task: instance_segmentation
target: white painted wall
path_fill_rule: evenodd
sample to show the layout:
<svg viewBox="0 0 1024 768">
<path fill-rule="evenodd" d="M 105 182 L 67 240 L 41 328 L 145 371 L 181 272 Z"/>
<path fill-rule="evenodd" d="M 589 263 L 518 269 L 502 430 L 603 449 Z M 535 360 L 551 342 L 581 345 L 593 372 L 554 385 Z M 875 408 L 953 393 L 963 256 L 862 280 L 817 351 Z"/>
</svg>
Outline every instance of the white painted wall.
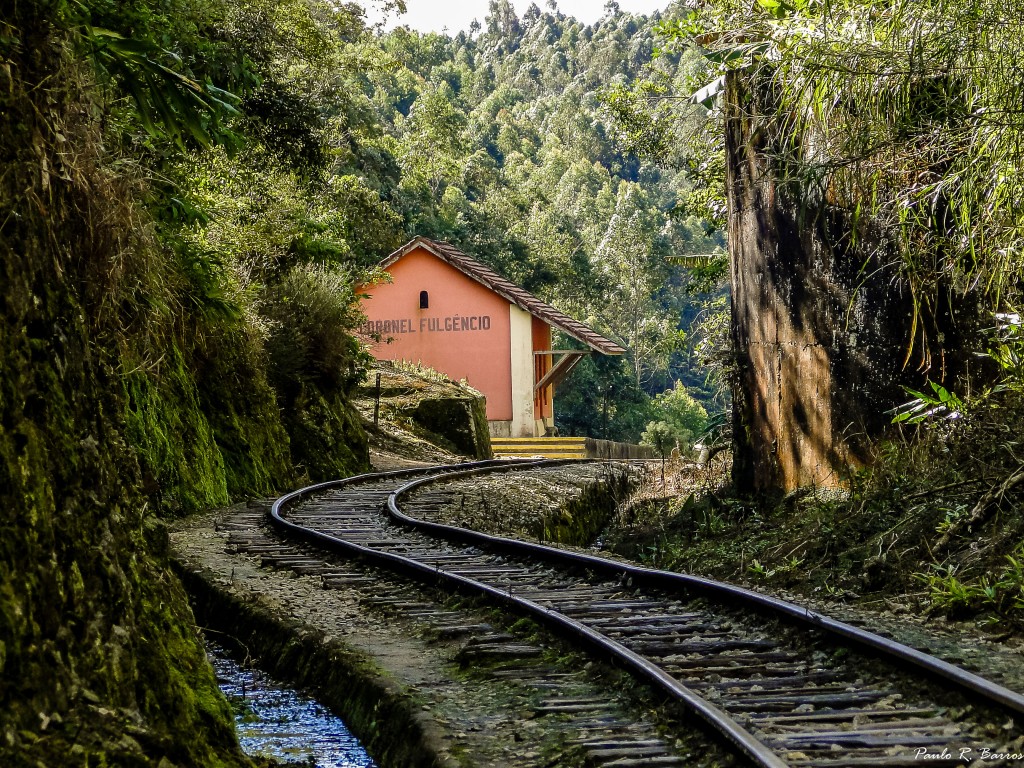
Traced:
<svg viewBox="0 0 1024 768">
<path fill-rule="evenodd" d="M 488 420 L 489 435 L 492 437 L 499 437 L 506 438 L 511 437 L 511 421 L 503 420 Z"/>
<path fill-rule="evenodd" d="M 534 414 L 534 369 L 532 331 L 532 316 L 527 312 L 510 303 L 510 337 L 512 413 L 510 432 L 512 437 L 536 437 Z"/>
</svg>

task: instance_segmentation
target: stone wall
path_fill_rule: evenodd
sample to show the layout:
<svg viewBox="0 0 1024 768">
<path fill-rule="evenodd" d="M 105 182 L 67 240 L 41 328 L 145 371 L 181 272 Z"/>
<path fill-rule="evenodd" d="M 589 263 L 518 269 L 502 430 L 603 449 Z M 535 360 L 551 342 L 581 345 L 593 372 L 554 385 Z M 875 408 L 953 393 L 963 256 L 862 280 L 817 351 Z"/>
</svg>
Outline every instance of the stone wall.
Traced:
<svg viewBox="0 0 1024 768">
<path fill-rule="evenodd" d="M 607 459 L 651 459 L 658 458 L 657 452 L 649 446 L 589 438 L 585 438 L 585 445 L 588 458 Z"/>
<path fill-rule="evenodd" d="M 891 423 L 891 409 L 910 399 L 901 386 L 923 387 L 926 379 L 955 384 L 970 371 L 972 341 L 977 341 L 978 313 L 970 303 L 941 288 L 916 304 L 883 233 L 836 201 L 829 185 L 820 186 L 784 163 L 799 143 L 771 112 L 769 87 L 753 88 L 747 76 L 732 71 L 727 79 L 725 96 L 729 248 L 731 257 L 732 333 L 736 369 L 734 379 L 734 481 L 741 492 L 785 491 L 804 486 L 841 486 L 851 470 L 870 461 L 871 445 Z"/>
</svg>

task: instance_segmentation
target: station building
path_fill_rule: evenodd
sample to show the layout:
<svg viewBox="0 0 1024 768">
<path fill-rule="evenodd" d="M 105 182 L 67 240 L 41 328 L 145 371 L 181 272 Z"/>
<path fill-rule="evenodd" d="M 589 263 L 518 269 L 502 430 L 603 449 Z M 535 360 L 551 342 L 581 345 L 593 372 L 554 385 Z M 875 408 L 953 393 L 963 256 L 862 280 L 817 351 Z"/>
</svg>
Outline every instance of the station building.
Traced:
<svg viewBox="0 0 1024 768">
<path fill-rule="evenodd" d="M 593 352 L 609 355 L 622 355 L 625 349 L 508 281 L 489 268 L 450 245 L 419 236 L 389 255 L 380 265 L 392 280 L 362 287 L 362 308 L 368 318 L 362 330 L 375 341 L 369 350 L 378 360 L 402 360 L 421 363 L 456 380 L 464 380 L 485 395 L 490 434 L 495 437 L 537 437 L 552 433 L 554 425 L 554 389 L 584 356 Z M 552 350 L 552 328 L 584 344 L 584 350 Z"/>
</svg>

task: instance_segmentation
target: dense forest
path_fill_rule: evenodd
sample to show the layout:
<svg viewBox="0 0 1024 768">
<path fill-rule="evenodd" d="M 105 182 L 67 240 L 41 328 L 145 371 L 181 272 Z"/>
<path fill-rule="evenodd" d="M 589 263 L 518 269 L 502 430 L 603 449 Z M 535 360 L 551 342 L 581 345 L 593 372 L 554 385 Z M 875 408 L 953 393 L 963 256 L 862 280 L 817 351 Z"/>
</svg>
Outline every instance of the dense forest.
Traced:
<svg viewBox="0 0 1024 768">
<path fill-rule="evenodd" d="M 275 85 L 263 84 L 246 111 L 260 121 L 259 138 L 234 155 L 208 153 L 182 178 L 185 204 L 213 215 L 212 221 L 188 229 L 205 246 L 232 243 L 217 257 L 225 264 L 238 259 L 236 242 L 225 233 L 249 224 L 236 199 L 243 187 L 254 206 L 265 206 L 269 198 L 255 190 L 295 190 L 284 199 L 297 206 L 304 194 L 316 203 L 286 211 L 295 229 L 277 244 L 304 259 L 340 265 L 356 278 L 413 234 L 450 241 L 534 293 L 622 342 L 631 351 L 627 360 L 588 360 L 559 394 L 562 432 L 636 440 L 653 419 L 679 423 L 679 406 L 699 428 L 704 411 L 722 411 L 722 387 L 695 366 L 699 350 L 710 350 L 720 334 L 722 259 L 700 280 L 693 280 L 670 259 L 692 255 L 721 257 L 724 241 L 719 224 L 693 196 L 693 181 L 683 165 L 644 161 L 618 144 L 613 95 L 655 71 L 684 90 L 703 76 L 707 64 L 695 53 L 658 56 L 654 19 L 635 17 L 612 8 L 594 26 L 585 26 L 551 8 L 543 13 L 534 5 L 519 19 L 510 3 L 493 3 L 485 27 L 451 37 L 399 29 L 379 37 L 334 31 L 314 58 L 284 62 Z M 268 153 L 293 164 L 286 177 L 266 173 Z M 675 433 L 685 443 L 694 429 Z M 668 389 L 675 397 L 651 400 Z M 704 405 L 690 399 L 687 385 Z"/>
<path fill-rule="evenodd" d="M 213 73 L 243 99 L 216 120 L 230 136 L 205 150 L 193 147 L 167 165 L 174 203 L 170 224 L 207 296 L 240 307 L 255 289 L 266 306 L 280 306 L 264 288 L 291 269 L 287 285 L 324 279 L 308 267 L 328 265 L 350 281 L 365 278 L 376 262 L 414 234 L 450 241 L 532 292 L 622 342 L 631 351 L 626 361 L 588 360 L 559 394 L 562 432 L 637 441 L 650 421 L 680 422 L 679 407 L 699 433 L 704 413 L 721 411 L 726 401 L 721 383 L 695 365 L 722 341 L 723 234 L 685 164 L 643 160 L 616 141 L 621 130 L 614 105 L 616 92 L 652 75 L 684 92 L 705 75 L 708 63 L 695 52 L 659 55 L 655 29 L 662 19 L 630 16 L 612 6 L 593 27 L 533 5 L 520 20 L 510 4 L 494 2 L 484 28 L 451 37 L 399 29 L 380 37 L 367 34 L 356 10 L 340 13 L 321 7 L 302 25 L 283 11 L 267 34 L 286 38 L 245 91 Z M 691 256 L 711 259 L 701 279 L 694 279 L 671 260 Z M 695 436 L 693 429 L 674 432 L 684 443 Z M 673 397 L 652 400 L 678 383 Z M 277 381 L 293 378 L 283 369 Z"/>
</svg>

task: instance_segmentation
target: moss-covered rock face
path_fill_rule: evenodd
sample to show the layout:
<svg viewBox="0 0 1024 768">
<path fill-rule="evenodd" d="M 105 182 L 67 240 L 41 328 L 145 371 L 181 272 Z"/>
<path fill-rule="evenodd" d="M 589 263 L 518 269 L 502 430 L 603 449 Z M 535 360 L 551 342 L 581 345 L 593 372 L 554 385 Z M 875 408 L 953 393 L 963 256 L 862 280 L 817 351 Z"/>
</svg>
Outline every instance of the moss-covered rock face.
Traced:
<svg viewBox="0 0 1024 768">
<path fill-rule="evenodd" d="M 127 190 L 101 170 L 95 124 L 81 100 L 83 79 L 52 26 L 51 7 L 22 3 L 10 23 L 21 45 L 5 50 L 0 103 L 1 222 L 0 257 L 0 590 L 0 764 L 152 765 L 165 758 L 172 765 L 239 765 L 249 763 L 237 748 L 227 707 L 216 686 L 178 581 L 169 574 L 162 527 L 147 518 L 138 453 L 151 457 L 154 470 L 168 471 L 176 450 L 194 461 L 177 463 L 174 485 L 194 494 L 182 503 L 197 505 L 225 498 L 222 463 L 213 449 L 209 426 L 191 404 L 192 384 L 174 366 L 163 392 L 144 377 L 128 373 L 132 358 L 154 359 L 120 329 L 130 290 L 140 290 L 141 256 L 122 228 L 130 219 Z M 176 392 L 180 399 L 169 408 L 168 392 Z"/>
<path fill-rule="evenodd" d="M 312 388 L 283 413 L 283 417 L 291 438 L 292 459 L 297 467 L 301 468 L 310 481 L 316 482 L 343 477 L 369 469 L 369 441 L 357 414 L 343 395 L 326 396 L 317 389 Z"/>
<path fill-rule="evenodd" d="M 448 456 L 425 453 L 418 458 L 431 461 L 452 461 L 457 455 L 485 459 L 492 455 L 484 396 L 464 383 L 458 383 L 431 369 L 401 362 L 378 361 L 377 367 L 371 369 L 363 384 L 353 392 L 352 402 L 369 429 L 377 409 L 378 423 L 371 429 L 386 441 L 399 442 L 406 451 L 418 441 L 424 441 Z M 378 376 L 380 384 L 379 393 L 377 388 Z M 379 407 L 375 405 L 379 394 Z"/>
<path fill-rule="evenodd" d="M 425 400 L 407 410 L 406 415 L 424 430 L 435 436 L 434 441 L 443 446 L 450 446 L 457 453 L 481 459 L 488 458 L 491 454 L 491 450 L 485 410 L 485 401 L 483 397 L 467 397 L 448 397 Z"/>
<path fill-rule="evenodd" d="M 289 447 L 291 438 L 279 408 L 276 395 L 258 361 L 242 353 L 248 347 L 239 328 L 220 328 L 196 361 L 197 381 L 203 399 L 198 405 L 204 411 L 211 426 L 216 450 L 223 460 L 225 485 L 231 498 L 271 495 L 278 490 L 298 484 L 302 473 L 293 467 Z M 348 466 L 353 472 L 360 467 L 357 461 Z M 217 506 L 216 502 L 206 502 L 201 508 Z M 340 402 L 338 406 L 344 413 L 348 403 Z"/>
<path fill-rule="evenodd" d="M 226 320 L 198 328 L 182 307 L 172 259 L 156 244 L 137 201 L 145 197 L 144 184 L 107 162 L 89 70 L 72 55 L 70 37 L 59 29 L 67 4 L 27 1 L 5 14 L 0 53 L 0 369 L 0 765 L 234 766 L 251 764 L 238 748 L 226 703 L 219 692 L 179 582 L 168 568 L 165 531 L 155 514 L 183 513 L 297 483 L 303 470 L 291 462 L 295 445 L 328 466 L 333 477 L 366 466 L 365 437 L 343 393 L 305 409 L 300 439 L 291 438 L 255 346 L 239 343 L 241 328 Z M 322 467 L 303 458 L 312 473 Z"/>
<path fill-rule="evenodd" d="M 214 505 L 226 504 L 229 497 L 224 461 L 207 418 L 198 406 L 199 396 L 195 382 L 184 366 L 180 351 L 174 346 L 168 369 L 164 375 L 155 378 L 139 370 L 121 379 L 124 400 L 125 437 L 137 453 L 143 476 L 143 488 L 157 508 L 186 512 Z"/>
</svg>

